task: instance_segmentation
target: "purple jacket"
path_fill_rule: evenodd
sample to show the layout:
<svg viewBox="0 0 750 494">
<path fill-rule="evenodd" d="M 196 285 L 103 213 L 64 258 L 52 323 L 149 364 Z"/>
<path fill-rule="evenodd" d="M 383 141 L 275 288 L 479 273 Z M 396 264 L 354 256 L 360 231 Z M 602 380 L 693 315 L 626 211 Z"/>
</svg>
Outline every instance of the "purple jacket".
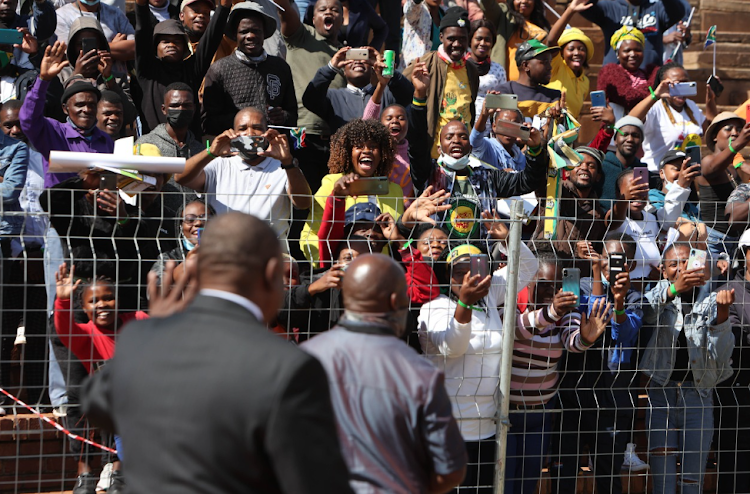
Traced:
<svg viewBox="0 0 750 494">
<path fill-rule="evenodd" d="M 50 83 L 37 78 L 34 84 L 27 94 L 19 113 L 21 127 L 29 142 L 42 156 L 45 175 L 45 189 L 77 175 L 73 173 L 48 173 L 50 150 L 103 153 L 113 153 L 114 143 L 108 135 L 95 127 L 89 138 L 85 137 L 69 124 L 44 116 L 45 95 Z"/>
</svg>

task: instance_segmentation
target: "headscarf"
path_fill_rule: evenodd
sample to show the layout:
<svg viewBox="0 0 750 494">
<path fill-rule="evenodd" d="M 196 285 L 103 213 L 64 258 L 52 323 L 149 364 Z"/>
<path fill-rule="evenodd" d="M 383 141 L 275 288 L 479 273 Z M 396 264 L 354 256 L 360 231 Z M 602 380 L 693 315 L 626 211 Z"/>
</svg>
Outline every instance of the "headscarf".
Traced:
<svg viewBox="0 0 750 494">
<path fill-rule="evenodd" d="M 591 62 L 594 54 L 594 46 L 592 40 L 581 30 L 577 28 L 569 28 L 564 30 L 558 41 L 558 45 L 561 49 L 568 43 L 572 41 L 578 41 L 584 44 L 587 50 L 587 62 Z"/>
<path fill-rule="evenodd" d="M 645 37 L 641 31 L 634 27 L 628 26 L 623 26 L 613 34 L 610 40 L 610 45 L 616 52 L 623 42 L 629 40 L 634 40 L 638 42 L 643 46 L 645 45 Z"/>
</svg>

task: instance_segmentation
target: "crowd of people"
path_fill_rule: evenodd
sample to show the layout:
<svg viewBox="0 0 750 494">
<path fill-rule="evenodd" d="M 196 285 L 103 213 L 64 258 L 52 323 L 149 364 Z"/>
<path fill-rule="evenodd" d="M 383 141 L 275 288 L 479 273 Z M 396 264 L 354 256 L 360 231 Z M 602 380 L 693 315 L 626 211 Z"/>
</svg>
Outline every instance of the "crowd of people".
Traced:
<svg viewBox="0 0 750 494">
<path fill-rule="evenodd" d="M 708 463 L 716 462 L 719 493 L 750 492 L 750 428 L 739 417 L 750 408 L 750 165 L 742 156 L 750 140 L 744 105 L 735 112 L 718 111 L 718 85 L 705 83 L 705 101 L 695 101 L 701 86 L 674 56 L 692 41 L 686 0 L 570 0 L 558 18 L 547 13 L 543 0 L 314 0 L 136 0 L 131 12 L 121 0 L 8 0 L 0 5 L 0 28 L 19 33 L 0 50 L 1 329 L 0 387 L 16 392 L 84 436 L 99 431 L 117 450 L 101 473 L 92 468 L 93 447 L 75 440 L 68 444 L 79 465 L 74 493 L 139 491 L 189 482 L 196 492 L 236 492 L 249 485 L 268 492 L 347 492 L 492 492 L 501 401 L 509 402 L 505 492 L 532 494 L 546 466 L 554 493 L 574 493 L 581 459 L 587 455 L 599 492 L 622 493 L 621 471 L 650 471 L 655 493 L 701 493 Z M 95 153 L 111 153 L 130 137 L 135 155 L 185 159 L 178 174 L 97 168 Z M 150 462 L 148 440 L 184 409 L 192 409 L 170 446 L 181 453 L 165 463 Z M 79 173 L 56 173 L 49 168 L 52 151 L 89 152 L 93 165 Z M 256 414 L 244 427 L 247 451 L 220 447 L 236 413 Z M 571 23 L 579 16 L 601 27 L 607 43 L 598 45 Z M 501 358 L 506 318 L 514 322 L 512 363 Z M 222 415 L 225 425 L 190 429 L 207 415 Z M 246 374 L 254 374 L 262 390 L 256 395 L 241 390 Z M 509 246 L 510 224 L 520 225 L 522 242 Z M 597 75 L 588 67 L 597 51 L 605 60 Z M 11 413 L 16 403 L 0 396 L 0 414 Z M 240 329 L 264 333 L 259 341 L 234 333 Z M 509 394 L 499 388 L 506 368 L 511 373 Z M 523 218 L 514 217 L 512 201 L 523 201 Z M 92 374 L 89 396 L 81 388 Z"/>
</svg>

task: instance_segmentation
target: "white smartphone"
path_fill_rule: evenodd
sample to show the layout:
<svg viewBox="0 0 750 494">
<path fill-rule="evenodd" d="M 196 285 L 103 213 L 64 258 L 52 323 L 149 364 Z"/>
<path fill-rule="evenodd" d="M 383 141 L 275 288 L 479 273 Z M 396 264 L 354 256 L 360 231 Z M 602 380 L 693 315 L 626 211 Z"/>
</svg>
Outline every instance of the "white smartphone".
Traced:
<svg viewBox="0 0 750 494">
<path fill-rule="evenodd" d="M 670 96 L 688 97 L 697 95 L 697 83 L 693 81 L 694 82 L 682 82 L 676 83 L 670 87 Z"/>
</svg>

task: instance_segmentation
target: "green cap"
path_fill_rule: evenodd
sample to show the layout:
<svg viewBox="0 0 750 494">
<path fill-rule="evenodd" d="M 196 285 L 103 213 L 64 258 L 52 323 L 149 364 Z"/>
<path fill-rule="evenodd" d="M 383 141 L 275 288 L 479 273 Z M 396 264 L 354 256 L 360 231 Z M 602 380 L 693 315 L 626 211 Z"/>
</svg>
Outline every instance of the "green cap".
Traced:
<svg viewBox="0 0 750 494">
<path fill-rule="evenodd" d="M 559 46 L 550 47 L 535 39 L 530 39 L 530 40 L 523 42 L 518 48 L 515 55 L 516 64 L 520 66 L 521 62 L 530 60 L 546 52 L 556 52 L 560 50 Z"/>
</svg>

